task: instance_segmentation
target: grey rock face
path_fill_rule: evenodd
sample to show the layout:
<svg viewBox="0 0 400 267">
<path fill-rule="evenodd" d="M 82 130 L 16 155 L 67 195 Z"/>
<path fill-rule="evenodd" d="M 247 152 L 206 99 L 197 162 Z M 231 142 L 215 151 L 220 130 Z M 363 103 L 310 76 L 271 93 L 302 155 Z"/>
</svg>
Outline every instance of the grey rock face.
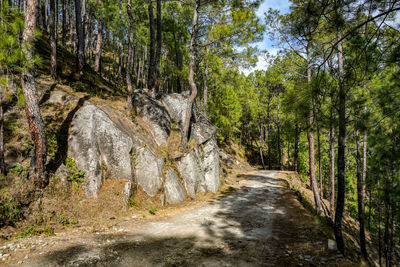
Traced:
<svg viewBox="0 0 400 267">
<path fill-rule="evenodd" d="M 216 127 L 214 126 L 209 122 L 203 119 L 202 119 L 193 124 L 192 122 L 191 129 L 191 139 L 195 140 L 198 144 L 202 144 L 206 142 L 211 139 L 215 139 L 216 133 Z"/>
<path fill-rule="evenodd" d="M 164 165 L 164 159 L 160 159 L 155 156 L 149 149 L 145 147 L 140 148 L 136 149 L 135 162 L 136 163 L 135 170 L 135 175 L 137 182 L 143 189 L 148 195 L 153 196 L 157 193 L 158 189 L 161 187 L 163 179 L 162 172 Z"/>
<path fill-rule="evenodd" d="M 165 177 L 164 187 L 164 191 L 166 200 L 168 204 L 173 204 L 181 202 L 185 200 L 185 194 L 184 189 L 181 184 L 175 171 L 171 169 L 167 169 Z"/>
<path fill-rule="evenodd" d="M 158 146 L 167 146 L 168 142 L 169 135 L 171 131 L 171 119 L 169 114 L 166 108 L 162 106 L 160 102 L 142 93 L 134 93 L 133 104 L 136 114 L 149 124 L 149 128 Z"/>
<path fill-rule="evenodd" d="M 204 177 L 204 173 L 199 161 L 199 156 L 197 151 L 193 150 L 181 158 L 178 164 L 178 169 L 181 176 L 184 181 L 185 187 L 187 192 L 191 198 L 195 198 L 197 192 L 205 192 Z"/>
<path fill-rule="evenodd" d="M 171 117 L 172 121 L 178 125 L 182 130 L 183 128 L 186 120 L 185 119 L 190 93 L 189 91 L 185 91 L 184 93 L 180 94 L 174 93 L 166 95 L 162 97 L 161 101 L 164 105 L 168 111 Z"/>
<path fill-rule="evenodd" d="M 55 104 L 54 103 L 63 105 L 70 104 L 77 104 L 79 100 L 79 97 L 74 96 L 70 95 L 60 92 L 55 92 L 51 94 L 49 99 L 46 102 Z"/>
<path fill-rule="evenodd" d="M 103 177 L 102 162 L 107 166 L 107 170 L 111 179 L 122 179 L 133 180 L 132 164 L 130 154 L 133 147 L 132 141 L 127 134 L 117 127 L 106 113 L 101 109 L 88 102 L 85 103 L 76 113 L 72 121 L 68 144 L 68 155 L 74 159 L 79 169 L 86 171 L 84 186 L 87 195 L 96 195 L 103 183 Z"/>
<path fill-rule="evenodd" d="M 207 191 L 212 191 L 210 192 L 216 193 L 220 186 L 220 174 L 219 153 L 219 149 L 215 140 L 216 139 L 211 139 L 202 147 L 203 153 L 202 167 L 204 171 L 204 178 Z"/>
</svg>

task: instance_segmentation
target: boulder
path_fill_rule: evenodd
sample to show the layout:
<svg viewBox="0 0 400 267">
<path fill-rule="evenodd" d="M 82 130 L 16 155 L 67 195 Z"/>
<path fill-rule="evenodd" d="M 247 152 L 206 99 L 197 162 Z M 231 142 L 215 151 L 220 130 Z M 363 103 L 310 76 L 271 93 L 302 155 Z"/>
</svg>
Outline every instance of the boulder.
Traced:
<svg viewBox="0 0 400 267">
<path fill-rule="evenodd" d="M 215 139 L 211 139 L 206 143 L 202 146 L 203 155 L 203 159 L 201 163 L 204 173 L 204 178 L 206 190 L 215 193 L 219 190 L 220 184 L 220 174 L 219 153 L 219 149 Z"/>
<path fill-rule="evenodd" d="M 66 105 L 70 104 L 75 105 L 78 103 L 80 98 L 76 96 L 65 94 L 67 93 L 57 91 L 52 93 L 47 101 L 49 103 L 55 104 Z"/>
<path fill-rule="evenodd" d="M 154 196 L 161 187 L 163 180 L 163 176 L 162 172 L 164 165 L 164 159 L 160 159 L 155 156 L 147 147 L 141 147 L 136 149 L 135 159 L 135 175 L 137 182 L 149 196 Z"/>
<path fill-rule="evenodd" d="M 197 150 L 192 150 L 184 156 L 178 161 L 178 169 L 181 176 L 184 182 L 186 190 L 189 196 L 194 199 L 197 192 L 205 192 L 204 174 L 199 158 L 199 154 Z"/>
<path fill-rule="evenodd" d="M 143 93 L 138 92 L 134 94 L 133 101 L 133 106 L 135 110 L 137 116 L 140 116 L 142 120 L 148 124 L 148 129 L 151 133 L 157 145 L 162 146 L 167 146 L 168 142 L 169 135 L 171 131 L 171 119 L 169 114 L 166 108 L 158 101 L 154 99 Z"/>
<path fill-rule="evenodd" d="M 186 91 L 181 94 L 175 93 L 164 95 L 161 99 L 161 101 L 164 105 L 168 111 L 173 122 L 177 124 L 181 130 L 182 129 L 183 129 L 186 119 L 185 120 L 187 108 L 190 95 L 190 91 Z"/>
<path fill-rule="evenodd" d="M 196 141 L 199 145 L 204 143 L 211 139 L 216 139 L 216 136 L 217 128 L 213 125 L 207 120 L 203 119 L 201 119 L 191 125 L 191 133 L 190 137 L 191 139 Z"/>
<path fill-rule="evenodd" d="M 100 108 L 86 101 L 80 109 L 75 114 L 72 120 L 69 136 L 68 145 L 68 155 L 74 159 L 79 169 L 85 171 L 85 178 L 84 187 L 87 195 L 96 195 L 103 183 L 103 168 L 106 167 L 110 179 L 122 179 L 133 180 L 133 176 L 131 154 L 133 147 L 133 143 L 130 137 L 112 121 L 108 115 Z"/>
<path fill-rule="evenodd" d="M 179 180 L 176 172 L 172 169 L 168 168 L 165 175 L 164 190 L 165 196 L 167 203 L 172 204 L 178 203 L 184 201 L 185 199 L 185 193 L 184 189 Z"/>
</svg>

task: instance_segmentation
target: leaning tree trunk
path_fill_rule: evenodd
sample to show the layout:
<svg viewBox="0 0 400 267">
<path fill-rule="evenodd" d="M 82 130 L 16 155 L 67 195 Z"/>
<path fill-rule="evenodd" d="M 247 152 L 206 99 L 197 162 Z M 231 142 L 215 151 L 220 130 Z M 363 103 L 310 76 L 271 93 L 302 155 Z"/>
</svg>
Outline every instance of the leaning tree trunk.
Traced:
<svg viewBox="0 0 400 267">
<path fill-rule="evenodd" d="M 365 212 L 364 208 L 365 194 L 365 184 L 362 165 L 361 161 L 360 134 L 358 130 L 356 132 L 356 151 L 357 179 L 357 187 L 358 209 L 359 228 L 360 244 L 361 252 L 365 260 L 367 257 L 366 245 L 365 236 Z"/>
<path fill-rule="evenodd" d="M 344 73 L 343 52 L 342 41 L 338 42 L 338 47 L 339 89 L 339 107 L 338 111 L 339 115 L 339 122 L 338 145 L 337 170 L 338 170 L 337 179 L 337 199 L 335 217 L 335 225 L 334 230 L 337 246 L 340 252 L 344 254 L 344 243 L 342 231 L 342 221 L 344 209 L 345 201 L 345 148 L 346 126 L 346 96 L 344 80 Z M 338 40 L 341 40 L 342 34 L 340 30 L 337 35 Z"/>
<path fill-rule="evenodd" d="M 53 79 L 57 79 L 57 67 L 56 54 L 57 56 L 56 48 L 56 44 L 55 33 L 56 35 L 55 28 L 55 2 L 54 0 L 50 0 L 50 15 L 49 19 L 50 33 L 50 38 L 51 58 L 51 75 Z"/>
<path fill-rule="evenodd" d="M 309 161 L 310 181 L 310 185 L 313 192 L 314 198 L 315 206 L 318 212 L 322 210 L 320 201 L 320 197 L 318 191 L 318 187 L 315 175 L 315 162 L 314 139 L 314 99 L 312 102 L 309 112 L 308 124 L 309 128 L 308 134 L 309 148 Z M 309 85 L 311 86 L 311 57 L 309 49 L 309 45 L 307 45 L 307 80 Z"/>
<path fill-rule="evenodd" d="M 128 57 L 126 68 L 126 79 L 128 92 L 127 101 L 128 110 L 131 111 L 133 107 L 132 106 L 132 97 L 133 93 L 131 77 L 131 69 L 132 63 L 131 65 L 132 57 L 133 37 L 133 26 L 134 24 L 133 17 L 131 9 L 132 1 L 128 0 L 127 11 L 128 16 L 129 20 L 128 39 L 128 45 L 127 49 Z"/>
<path fill-rule="evenodd" d="M 157 0 L 156 3 L 157 24 L 157 47 L 155 57 L 155 83 L 153 91 L 153 96 L 155 97 L 159 90 L 161 77 L 160 76 L 160 65 L 161 57 L 162 39 L 161 18 L 161 0 Z"/>
<path fill-rule="evenodd" d="M 148 85 L 148 89 L 152 90 L 154 87 L 154 82 L 155 63 L 156 65 L 155 58 L 155 37 L 154 20 L 153 7 L 152 0 L 148 0 L 148 6 L 149 26 L 150 45 L 149 54 L 149 64 L 147 81 Z"/>
<path fill-rule="evenodd" d="M 84 41 L 84 29 L 82 21 L 81 1 L 79 0 L 75 0 L 75 5 L 76 21 L 75 25 L 76 29 L 77 43 L 77 71 L 79 72 L 79 76 L 80 75 L 84 74 L 82 73 L 85 62 Z"/>
<path fill-rule="evenodd" d="M 21 83 L 26 102 L 25 110 L 29 127 L 29 131 L 33 140 L 35 148 L 34 154 L 31 162 L 31 166 L 29 174 L 29 178 L 33 181 L 36 187 L 43 188 L 47 186 L 48 182 L 48 177 L 46 169 L 47 147 L 45 129 L 39 106 L 39 100 L 33 73 L 33 68 L 28 68 L 21 73 Z M 36 20 L 36 0 L 27 0 L 27 6 L 25 14 L 25 27 L 23 33 L 23 43 L 30 43 L 34 36 Z M 28 45 L 23 46 L 23 51 L 26 56 L 26 61 L 32 61 L 34 56 L 32 47 Z"/>
<path fill-rule="evenodd" d="M 200 0 L 196 0 L 193 12 L 192 29 L 191 39 L 190 43 L 189 52 L 189 76 L 188 78 L 191 89 L 191 93 L 187 107 L 185 117 L 185 124 L 183 129 L 182 138 L 182 144 L 185 149 L 188 149 L 187 145 L 189 137 L 189 131 L 190 121 L 192 113 L 193 104 L 197 94 L 197 89 L 196 85 L 194 81 L 194 72 L 195 58 L 197 41 L 198 21 L 198 9 L 200 5 Z"/>
</svg>

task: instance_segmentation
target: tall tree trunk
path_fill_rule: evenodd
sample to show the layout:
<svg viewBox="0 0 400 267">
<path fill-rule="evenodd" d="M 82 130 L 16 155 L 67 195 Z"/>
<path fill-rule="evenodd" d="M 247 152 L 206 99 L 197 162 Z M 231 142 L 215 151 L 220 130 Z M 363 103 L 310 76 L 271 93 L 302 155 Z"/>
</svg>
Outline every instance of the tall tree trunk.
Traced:
<svg viewBox="0 0 400 267">
<path fill-rule="evenodd" d="M 272 169 L 271 156 L 271 143 L 270 122 L 270 101 L 269 99 L 267 106 L 267 136 L 268 154 L 268 169 L 270 170 Z"/>
<path fill-rule="evenodd" d="M 381 228 L 381 206 L 380 185 L 380 178 L 378 174 L 377 187 L 379 188 L 377 189 L 378 193 L 378 232 L 378 256 L 379 266 L 381 267 L 382 265 L 382 247 Z"/>
<path fill-rule="evenodd" d="M 311 108 L 310 106 L 309 113 L 308 123 L 309 129 L 308 133 L 309 149 L 309 161 L 310 181 L 310 185 L 313 192 L 316 211 L 319 212 L 322 210 L 320 201 L 320 197 L 318 191 L 318 186 L 315 175 L 315 163 L 314 140 L 314 101 L 312 98 Z M 309 43 L 307 46 L 307 80 L 311 91 L 311 81 L 312 83 L 311 76 L 311 55 L 309 49 Z"/>
<path fill-rule="evenodd" d="M 203 103 L 204 109 L 207 113 L 208 107 L 208 80 L 209 72 L 207 59 L 204 59 L 204 78 L 203 95 Z"/>
<path fill-rule="evenodd" d="M 153 90 L 155 81 L 154 82 L 155 64 L 156 64 L 155 59 L 155 33 L 154 20 L 153 7 L 152 0 L 148 0 L 148 6 L 149 26 L 150 45 L 149 54 L 149 64 L 147 81 L 148 85 L 148 89 Z"/>
<path fill-rule="evenodd" d="M 263 168 L 264 170 L 265 168 L 263 153 L 262 146 L 264 135 L 263 131 L 263 127 L 262 122 L 260 116 L 260 112 L 258 115 L 259 121 L 259 125 L 258 130 L 259 128 L 259 152 L 261 161 Z"/>
<path fill-rule="evenodd" d="M 357 186 L 358 208 L 359 230 L 361 252 L 364 258 L 367 258 L 366 244 L 365 237 L 365 212 L 364 208 L 365 194 L 365 184 L 362 164 L 361 161 L 361 152 L 360 135 L 359 130 L 356 130 L 356 148 L 357 176 Z"/>
<path fill-rule="evenodd" d="M 298 128 L 299 128 L 297 123 L 296 122 L 295 131 L 295 136 L 294 153 L 294 171 L 297 172 L 298 172 L 298 164 L 299 146 L 299 136 L 300 134 Z"/>
<path fill-rule="evenodd" d="M 344 210 L 345 200 L 345 149 L 346 127 L 346 96 L 344 80 L 344 73 L 343 52 L 342 41 L 338 42 L 338 65 L 339 73 L 338 71 L 339 79 L 339 111 L 338 109 L 339 117 L 339 123 L 338 146 L 337 169 L 338 170 L 337 179 L 337 192 L 338 190 L 337 199 L 335 217 L 335 225 L 334 230 L 337 246 L 340 252 L 344 254 L 344 242 L 342 232 L 342 219 Z M 337 35 L 337 39 L 341 40 L 342 36 L 341 30 L 339 30 Z"/>
<path fill-rule="evenodd" d="M 66 0 L 62 0 L 62 45 L 64 49 L 66 45 L 66 4 Z"/>
<path fill-rule="evenodd" d="M 280 103 L 278 100 L 277 107 L 277 130 L 278 146 L 279 160 L 280 166 L 280 170 L 283 170 L 283 164 L 282 153 L 282 149 L 280 133 Z"/>
<path fill-rule="evenodd" d="M 188 79 L 191 89 L 191 93 L 187 107 L 185 117 L 185 124 L 183 129 L 182 140 L 182 144 L 185 149 L 187 149 L 187 144 L 189 137 L 189 133 L 190 121 L 192 113 L 193 104 L 197 94 L 197 89 L 196 85 L 194 81 L 194 72 L 195 56 L 197 48 L 197 42 L 198 20 L 198 10 L 200 6 L 200 0 L 196 0 L 194 6 L 193 10 L 192 31 L 189 50 L 189 75 Z"/>
<path fill-rule="evenodd" d="M 95 61 L 94 68 L 96 72 L 99 72 L 100 70 L 100 66 L 102 47 L 102 38 L 103 24 L 103 20 L 101 16 L 100 17 L 98 20 L 97 39 L 96 44 Z M 99 0 L 100 5 L 101 4 L 101 0 Z"/>
<path fill-rule="evenodd" d="M 322 169 L 321 162 L 321 149 L 320 136 L 320 132 L 319 121 L 316 115 L 317 134 L 318 155 L 318 171 L 320 186 L 320 196 L 322 200 L 324 195 L 323 188 Z"/>
<path fill-rule="evenodd" d="M 132 56 L 133 36 L 133 26 L 134 24 L 133 17 L 131 9 L 132 1 L 128 0 L 127 11 L 128 16 L 129 20 L 128 39 L 128 45 L 127 49 L 128 55 L 128 59 L 126 69 L 126 80 L 128 92 L 127 101 L 128 110 L 131 111 L 133 107 L 132 106 L 132 98 L 133 92 L 131 78 L 131 66 Z"/>
<path fill-rule="evenodd" d="M 183 88 L 181 78 L 181 74 L 183 67 L 182 57 L 181 52 L 179 47 L 181 43 L 181 35 L 180 30 L 177 35 L 177 38 L 173 38 L 175 39 L 175 45 L 176 61 L 176 65 L 178 69 L 179 72 L 177 76 L 177 92 L 180 93 L 182 92 Z"/>
<path fill-rule="evenodd" d="M 56 50 L 55 27 L 55 2 L 54 0 L 50 0 L 50 16 L 49 20 L 50 32 L 50 38 L 51 58 L 51 75 L 53 79 L 57 79 L 57 63 L 56 58 L 57 54 L 56 53 L 57 48 Z"/>
<path fill-rule="evenodd" d="M 3 95 L 4 89 L 2 85 L 0 85 L 0 173 L 1 175 L 5 175 L 6 170 L 5 166 L 4 155 L 4 123 L 3 104 Z M 0 65 L 0 78 L 1 80 L 4 76 L 3 70 Z"/>
<path fill-rule="evenodd" d="M 329 159 L 330 163 L 329 168 L 329 178 L 330 204 L 330 214 L 332 221 L 334 220 L 335 194 L 335 146 L 334 148 L 335 140 L 335 130 L 333 126 L 331 125 L 330 129 L 329 144 Z"/>
<path fill-rule="evenodd" d="M 160 64 L 161 58 L 162 38 L 162 30 L 161 25 L 162 27 L 161 14 L 161 0 L 156 0 L 156 4 L 157 24 L 157 47 L 155 57 L 155 82 L 154 86 L 153 95 L 155 97 L 159 90 L 160 84 Z"/>
<path fill-rule="evenodd" d="M 77 41 L 77 70 L 79 73 L 79 75 L 82 75 L 83 68 L 85 63 L 84 34 L 84 29 L 82 19 L 81 5 L 81 1 L 79 0 L 75 0 L 75 8 L 76 24 L 75 22 Z"/>
<path fill-rule="evenodd" d="M 43 120 L 40 112 L 38 95 L 34 79 L 33 68 L 25 69 L 21 74 L 21 83 L 26 102 L 25 110 L 28 122 L 29 130 L 34 143 L 35 149 L 30 168 L 29 177 L 34 183 L 36 187 L 43 188 L 47 186 L 48 182 L 48 177 L 46 169 L 47 146 L 45 130 Z M 25 27 L 23 33 L 23 42 L 28 43 L 32 42 L 34 35 L 36 20 L 36 0 L 27 0 L 27 5 L 25 15 Z M 31 46 L 23 46 L 23 51 L 25 54 L 28 61 L 33 61 L 33 50 Z"/>
</svg>

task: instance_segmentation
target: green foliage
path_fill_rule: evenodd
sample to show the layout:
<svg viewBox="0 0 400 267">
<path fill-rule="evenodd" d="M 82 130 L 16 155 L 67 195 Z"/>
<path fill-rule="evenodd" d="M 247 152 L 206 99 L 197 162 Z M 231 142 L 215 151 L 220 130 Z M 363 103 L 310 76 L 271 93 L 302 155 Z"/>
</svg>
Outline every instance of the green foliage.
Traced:
<svg viewBox="0 0 400 267">
<path fill-rule="evenodd" d="M 21 212 L 21 206 L 15 199 L 10 196 L 7 188 L 4 188 L 0 190 L 0 227 L 2 227 L 8 225 L 13 225 L 16 221 L 20 219 L 22 215 Z"/>
<path fill-rule="evenodd" d="M 17 90 L 17 101 L 16 106 L 20 108 L 24 108 L 26 104 L 26 100 L 24 95 L 23 92 L 22 88 L 18 87 Z"/>
<path fill-rule="evenodd" d="M 17 235 L 16 238 L 19 239 L 25 238 L 39 234 L 37 232 L 37 226 L 26 226 L 23 230 L 23 232 Z"/>
<path fill-rule="evenodd" d="M 156 215 L 157 209 L 158 208 L 154 207 L 150 209 L 149 212 L 151 215 Z"/>
<path fill-rule="evenodd" d="M 66 168 L 68 171 L 69 175 L 67 176 L 67 180 L 72 182 L 72 184 L 76 187 L 81 183 L 85 181 L 85 171 L 80 171 L 77 166 L 75 162 L 71 157 L 67 157 L 65 161 Z"/>
<path fill-rule="evenodd" d="M 75 219 L 70 220 L 70 219 L 62 215 L 58 215 L 56 218 L 58 223 L 64 226 L 69 226 L 74 225 L 78 223 L 79 222 Z"/>
<path fill-rule="evenodd" d="M 128 207 L 132 208 L 136 206 L 135 200 L 133 198 L 129 198 L 128 201 Z"/>
<path fill-rule="evenodd" d="M 11 173 L 14 173 L 21 176 L 25 178 L 27 178 L 29 173 L 29 167 L 21 164 L 19 163 L 17 163 L 15 167 L 11 169 L 10 170 Z"/>
</svg>

